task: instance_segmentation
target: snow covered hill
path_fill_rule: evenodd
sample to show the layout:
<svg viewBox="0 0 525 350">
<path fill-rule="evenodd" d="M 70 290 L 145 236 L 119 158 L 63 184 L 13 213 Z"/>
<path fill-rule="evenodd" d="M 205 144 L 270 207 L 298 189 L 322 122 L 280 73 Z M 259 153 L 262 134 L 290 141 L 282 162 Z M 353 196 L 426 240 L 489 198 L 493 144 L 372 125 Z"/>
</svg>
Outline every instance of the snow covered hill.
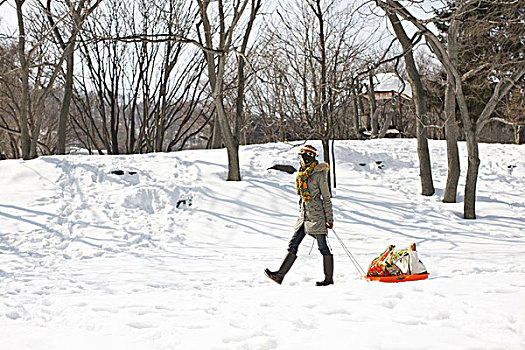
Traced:
<svg viewBox="0 0 525 350">
<path fill-rule="evenodd" d="M 477 220 L 462 220 L 463 176 L 460 183 L 458 204 L 441 203 L 446 177 L 446 153 L 444 141 L 430 142 L 436 196 L 421 197 L 415 140 L 337 141 L 337 186 L 333 197 L 336 231 L 364 268 L 391 243 L 402 249 L 415 241 L 421 258 L 431 274 L 426 281 L 386 284 L 362 280 L 332 233 L 328 238 L 335 255 L 335 285 L 321 288 L 313 285 L 323 278 L 322 259 L 310 236 L 304 239 L 296 262 L 280 287 L 264 276 L 263 268 L 278 268 L 292 233 L 298 209 L 294 175 L 266 169 L 275 164 L 296 165 L 298 149 L 284 143 L 241 147 L 242 182 L 226 182 L 226 150 L 123 156 L 66 156 L 44 157 L 30 161 L 14 160 L 0 161 L 0 350 L 39 349 L 364 349 L 525 349 L 525 147 L 512 145 L 480 144 L 481 164 L 477 195 Z M 460 144 L 462 167 L 466 166 L 466 151 Z"/>
</svg>

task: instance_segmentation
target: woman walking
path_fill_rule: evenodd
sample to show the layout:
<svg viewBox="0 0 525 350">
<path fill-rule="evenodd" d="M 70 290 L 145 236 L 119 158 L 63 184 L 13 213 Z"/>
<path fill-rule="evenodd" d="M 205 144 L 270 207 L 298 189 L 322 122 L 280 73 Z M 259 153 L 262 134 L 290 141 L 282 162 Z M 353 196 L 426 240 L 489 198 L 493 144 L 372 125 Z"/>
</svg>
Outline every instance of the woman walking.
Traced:
<svg viewBox="0 0 525 350">
<path fill-rule="evenodd" d="M 317 150 L 313 146 L 307 145 L 302 147 L 299 154 L 300 170 L 296 178 L 296 185 L 297 193 L 300 197 L 300 212 L 299 217 L 295 226 L 294 234 L 289 243 L 288 248 L 288 252 L 279 269 L 273 272 L 265 268 L 265 274 L 276 283 L 281 284 L 285 276 L 297 258 L 297 254 L 299 246 L 306 234 L 313 236 L 317 241 L 319 250 L 323 256 L 323 263 L 325 278 L 323 281 L 315 283 L 318 286 L 325 286 L 333 284 L 333 256 L 327 244 L 327 228 L 333 228 L 333 215 L 332 206 L 328 182 L 328 177 L 329 165 L 326 163 L 320 163 L 316 160 Z"/>
</svg>

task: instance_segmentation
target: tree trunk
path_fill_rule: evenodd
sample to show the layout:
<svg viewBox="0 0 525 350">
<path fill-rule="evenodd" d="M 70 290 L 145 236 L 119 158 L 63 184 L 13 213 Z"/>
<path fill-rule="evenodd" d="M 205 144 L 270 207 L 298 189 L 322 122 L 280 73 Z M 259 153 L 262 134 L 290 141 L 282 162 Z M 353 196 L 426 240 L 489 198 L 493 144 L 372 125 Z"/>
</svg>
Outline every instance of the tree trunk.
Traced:
<svg viewBox="0 0 525 350">
<path fill-rule="evenodd" d="M 244 101 L 245 81 L 244 66 L 245 62 L 243 57 L 237 57 L 238 62 L 237 69 L 237 96 L 235 102 L 235 114 L 234 137 L 238 137 L 237 144 L 240 144 L 240 137 L 241 131 L 244 126 Z"/>
<path fill-rule="evenodd" d="M 352 89 L 352 98 L 353 106 L 352 104 L 353 110 L 353 116 L 355 136 L 358 140 L 360 137 L 359 131 L 360 125 L 360 118 L 358 104 L 358 98 L 359 98 L 356 92 L 356 88 Z"/>
<path fill-rule="evenodd" d="M 216 107 L 218 126 L 219 124 L 222 136 L 222 140 L 226 147 L 228 155 L 228 174 L 227 181 L 241 181 L 239 159 L 238 153 L 239 147 L 238 140 L 239 138 L 232 134 L 224 106 L 223 100 L 224 98 L 223 92 L 224 86 L 223 81 L 226 62 L 227 57 L 224 54 L 218 57 L 217 71 L 215 71 L 215 61 L 212 54 L 208 52 L 207 54 L 208 70 L 210 77 L 209 81 L 212 88 L 214 101 Z"/>
<path fill-rule="evenodd" d="M 369 75 L 369 87 L 368 92 L 370 108 L 370 124 L 371 138 L 376 138 L 378 134 L 379 125 L 378 120 L 379 116 L 378 112 L 377 103 L 375 96 L 375 90 L 373 80 L 373 76 L 372 71 Z"/>
<path fill-rule="evenodd" d="M 426 136 L 426 130 L 424 126 L 419 121 L 417 128 L 418 153 L 420 166 L 420 174 L 422 189 L 422 195 L 428 196 L 432 196 L 435 192 L 433 184 L 430 161 L 430 157 L 427 137 Z"/>
<path fill-rule="evenodd" d="M 333 182 L 333 186 L 335 190 L 337 184 L 336 177 L 336 168 L 335 149 L 335 139 L 332 139 L 332 164 Z"/>
<path fill-rule="evenodd" d="M 241 181 L 241 180 L 238 151 L 239 147 L 238 143 L 230 131 L 225 110 L 223 105 L 222 94 L 215 97 L 215 103 L 217 111 L 218 120 L 221 130 L 228 155 L 228 174 L 227 181 Z M 216 80 L 222 80 L 221 78 Z"/>
<path fill-rule="evenodd" d="M 316 91 L 316 96 L 315 100 L 319 102 L 320 106 L 319 111 L 319 129 L 322 140 L 323 154 L 325 163 L 330 164 L 330 154 L 329 143 L 332 127 L 329 113 L 328 84 L 328 73 L 326 53 L 326 37 L 324 27 L 325 26 L 324 13 L 321 7 L 321 0 L 315 0 L 315 7 L 310 3 L 308 3 L 317 18 L 319 26 L 319 30 L 318 34 L 319 38 L 319 42 L 320 58 L 319 62 L 321 70 L 320 75 L 320 79 L 319 91 Z M 331 175 L 329 171 L 328 176 L 328 183 L 331 192 Z"/>
<path fill-rule="evenodd" d="M 445 128 L 447 148 L 448 169 L 448 173 L 443 202 L 448 203 L 455 203 L 456 201 L 457 190 L 460 174 L 460 164 L 457 140 L 458 134 L 455 117 L 455 105 L 454 86 L 449 82 L 447 82 L 447 86 L 445 94 L 445 111 L 446 119 Z"/>
<path fill-rule="evenodd" d="M 365 110 L 363 100 L 359 94 L 360 88 L 359 88 L 355 90 L 357 91 L 356 92 L 358 107 L 359 116 L 365 116 L 365 123 L 364 127 L 368 130 L 370 130 L 370 120 L 369 115 L 365 114 Z M 361 122 L 363 121 L 360 118 Z"/>
<path fill-rule="evenodd" d="M 22 89 L 22 94 L 20 104 L 20 119 L 21 141 L 21 151 L 23 159 L 30 159 L 31 143 L 31 137 L 29 133 L 29 127 L 28 123 L 30 99 L 29 90 L 29 65 L 25 51 L 25 29 L 22 8 L 25 1 L 23 0 L 17 0 L 16 3 L 19 35 L 18 46 L 18 52 L 20 63 L 20 70 Z"/>
<path fill-rule="evenodd" d="M 374 118 L 373 116 L 375 112 L 377 107 L 376 104 L 375 95 L 375 91 L 373 83 L 373 77 L 371 72 L 369 75 L 369 83 L 367 87 L 367 91 L 369 106 L 369 112 L 366 119 L 366 128 L 372 133 L 372 137 L 373 135 L 372 129 L 373 129 Z"/>
<path fill-rule="evenodd" d="M 38 155 L 37 150 L 37 146 L 40 132 L 42 123 L 42 119 L 44 111 L 43 101 L 38 101 L 37 103 L 36 110 L 34 114 L 34 124 L 32 125 L 31 132 L 32 137 L 30 143 L 30 159 L 37 158 Z M 37 100 L 41 100 L 40 96 Z"/>
<path fill-rule="evenodd" d="M 241 181 L 241 178 L 239 162 L 239 146 L 240 145 L 237 144 L 233 145 L 233 150 L 231 147 L 227 147 L 228 161 L 228 174 L 227 181 Z"/>
<path fill-rule="evenodd" d="M 66 77 L 64 89 L 64 93 L 59 119 L 58 139 L 57 150 L 57 154 L 65 154 L 66 150 L 66 131 L 69 112 L 73 91 L 73 79 L 74 57 L 74 42 L 71 42 L 66 50 L 68 50 L 66 60 Z"/>
<path fill-rule="evenodd" d="M 413 93 L 417 119 L 417 134 L 418 154 L 420 166 L 420 177 L 422 189 L 422 195 L 429 196 L 433 195 L 435 191 L 433 184 L 429 150 L 428 146 L 427 133 L 425 125 L 427 118 L 426 95 L 412 53 L 412 44 L 400 22 L 397 15 L 391 13 L 386 9 L 388 17 L 394 29 L 396 36 L 401 44 L 403 49 L 406 53 L 404 57 L 405 64 L 409 78 Z"/>
<path fill-rule="evenodd" d="M 477 179 L 480 161 L 479 157 L 478 142 L 476 132 L 473 130 L 467 133 L 466 141 L 468 153 L 468 164 L 466 181 L 465 188 L 464 211 L 464 219 L 476 219 L 475 208 Z"/>
<path fill-rule="evenodd" d="M 460 174 L 460 163 L 457 143 L 458 133 L 456 123 L 456 113 L 455 115 L 456 104 L 454 84 L 454 77 L 447 73 L 447 82 L 446 86 L 444 106 L 446 119 L 445 128 L 447 148 L 448 169 L 448 173 L 443 202 L 448 203 L 456 203 L 457 190 Z M 457 38 L 458 24 L 456 20 L 452 18 L 447 37 L 448 45 L 447 50 L 452 63 L 457 64 Z"/>
<path fill-rule="evenodd" d="M 115 155 L 119 154 L 118 143 L 118 127 L 117 108 L 118 108 L 117 104 L 118 102 L 114 92 L 112 90 L 111 95 L 110 118 L 110 123 L 111 145 L 111 154 Z M 114 91 L 118 91 L 116 88 Z"/>
<path fill-rule="evenodd" d="M 216 115 L 213 119 L 212 128 L 212 132 L 210 145 L 210 149 L 218 149 L 222 147 L 222 137 L 221 135 L 219 122 L 217 117 Z"/>
<path fill-rule="evenodd" d="M 517 125 L 519 126 L 516 126 L 515 135 L 515 140 L 516 144 L 520 145 L 525 143 L 525 127 L 521 125 Z"/>
</svg>

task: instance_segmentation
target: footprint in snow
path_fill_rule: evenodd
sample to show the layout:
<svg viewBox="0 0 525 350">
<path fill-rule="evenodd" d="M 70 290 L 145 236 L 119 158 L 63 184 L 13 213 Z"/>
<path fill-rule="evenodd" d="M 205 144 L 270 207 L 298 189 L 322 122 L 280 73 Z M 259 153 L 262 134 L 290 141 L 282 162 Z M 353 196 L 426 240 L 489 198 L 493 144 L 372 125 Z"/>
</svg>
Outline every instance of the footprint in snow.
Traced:
<svg viewBox="0 0 525 350">
<path fill-rule="evenodd" d="M 393 298 L 403 299 L 404 297 L 405 296 L 401 293 L 396 293 L 390 296 Z"/>
<path fill-rule="evenodd" d="M 154 328 L 154 326 L 146 323 L 140 322 L 131 322 L 127 324 L 130 327 L 138 329 L 143 329 Z"/>
<path fill-rule="evenodd" d="M 16 320 L 21 317 L 19 313 L 15 311 L 11 311 L 13 312 L 7 312 L 5 316 L 10 319 L 12 320 Z"/>
<path fill-rule="evenodd" d="M 409 319 L 407 320 L 399 320 L 395 322 L 403 324 L 408 325 L 426 325 L 427 323 L 418 319 Z"/>
<path fill-rule="evenodd" d="M 386 308 L 391 309 L 393 309 L 396 305 L 397 307 L 398 302 L 393 300 L 387 300 L 383 302 L 380 304 Z"/>
<path fill-rule="evenodd" d="M 333 315 L 344 314 L 348 315 L 352 314 L 348 311 L 342 308 L 332 308 L 334 309 L 329 309 L 323 312 L 324 314 L 329 315 Z"/>
<path fill-rule="evenodd" d="M 446 320 L 450 319 L 451 315 L 449 311 L 445 310 L 441 310 L 439 311 L 433 315 L 432 319 L 437 320 Z"/>
<path fill-rule="evenodd" d="M 306 323 L 299 319 L 299 320 L 294 321 L 293 323 L 297 329 L 303 330 L 301 329 L 308 330 L 312 330 L 317 328 L 314 322 L 306 322 Z"/>
</svg>

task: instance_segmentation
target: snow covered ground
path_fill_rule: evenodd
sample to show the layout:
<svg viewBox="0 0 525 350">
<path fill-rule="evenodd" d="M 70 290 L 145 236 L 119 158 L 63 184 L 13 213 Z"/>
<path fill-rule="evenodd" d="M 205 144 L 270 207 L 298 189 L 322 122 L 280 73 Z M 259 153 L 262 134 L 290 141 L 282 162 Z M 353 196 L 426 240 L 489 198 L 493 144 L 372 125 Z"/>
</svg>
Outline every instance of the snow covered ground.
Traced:
<svg viewBox="0 0 525 350">
<path fill-rule="evenodd" d="M 277 269 L 283 257 L 295 222 L 298 208 L 293 175 L 266 169 L 277 163 L 296 165 L 298 149 L 285 144 L 256 145 L 240 148 L 243 182 L 226 182 L 226 150 L 124 156 L 66 156 L 44 157 L 31 161 L 13 160 L 0 161 L 0 350 L 40 349 L 338 349 L 525 349 L 525 148 L 519 145 L 480 144 L 481 163 L 478 187 L 477 220 L 462 220 L 464 177 L 461 178 L 458 204 L 441 203 L 446 177 L 446 153 L 444 141 L 430 142 L 436 196 L 421 197 L 415 140 L 337 141 L 337 187 L 334 198 L 335 230 L 364 268 L 391 243 L 402 249 L 416 241 L 420 257 L 431 274 L 428 280 L 393 284 L 361 280 L 333 233 L 328 236 L 335 255 L 335 286 L 315 287 L 315 281 L 323 279 L 321 257 L 309 236 L 304 240 L 297 260 L 281 287 L 263 276 L 263 268 Z M 459 145 L 464 176 L 466 159 L 464 143 Z M 124 170 L 123 176 L 110 173 L 115 170 Z"/>
</svg>

